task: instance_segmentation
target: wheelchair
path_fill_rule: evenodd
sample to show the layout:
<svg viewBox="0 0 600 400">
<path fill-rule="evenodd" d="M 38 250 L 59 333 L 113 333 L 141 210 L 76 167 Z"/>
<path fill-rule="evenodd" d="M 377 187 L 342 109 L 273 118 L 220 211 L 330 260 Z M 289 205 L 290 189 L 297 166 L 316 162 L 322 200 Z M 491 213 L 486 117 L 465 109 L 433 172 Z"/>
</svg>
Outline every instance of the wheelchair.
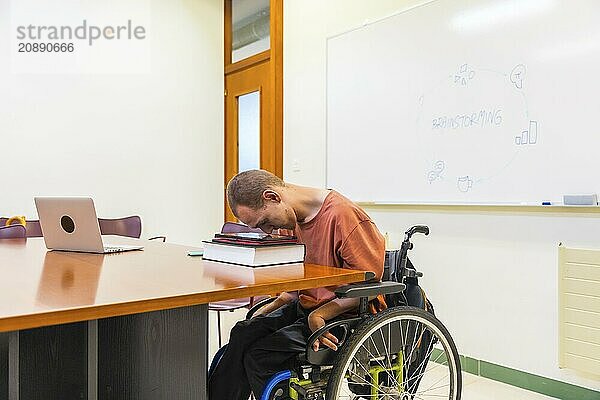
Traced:
<svg viewBox="0 0 600 400">
<path fill-rule="evenodd" d="M 382 281 L 351 284 L 338 288 L 335 292 L 339 298 L 360 298 L 359 312 L 356 317 L 337 319 L 328 323 L 309 337 L 305 353 L 299 354 L 294 369 L 277 373 L 268 381 L 260 400 L 338 400 L 349 399 L 398 400 L 437 399 L 460 400 L 462 383 L 460 360 L 454 341 L 446 328 L 434 315 L 432 306 L 419 286 L 417 278 L 424 276 L 416 270 L 408 258 L 408 251 L 414 249 L 410 238 L 416 233 L 428 235 L 429 227 L 420 225 L 407 229 L 400 249 L 386 253 L 386 263 Z M 321 345 L 316 353 L 311 345 L 328 330 L 339 340 L 337 352 Z M 388 306 L 386 310 L 373 314 L 369 311 L 369 298 L 384 294 Z M 247 314 L 248 319 L 258 309 L 274 299 L 270 297 L 255 305 Z M 225 347 L 218 351 L 211 366 L 211 371 L 223 353 Z"/>
</svg>

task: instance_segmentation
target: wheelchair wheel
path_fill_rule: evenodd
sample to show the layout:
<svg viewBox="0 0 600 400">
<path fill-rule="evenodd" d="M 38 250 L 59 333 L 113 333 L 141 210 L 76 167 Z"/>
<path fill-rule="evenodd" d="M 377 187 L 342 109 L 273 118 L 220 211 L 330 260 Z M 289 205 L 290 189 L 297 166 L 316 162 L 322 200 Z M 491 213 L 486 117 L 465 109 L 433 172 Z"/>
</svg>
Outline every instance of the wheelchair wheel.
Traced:
<svg viewBox="0 0 600 400">
<path fill-rule="evenodd" d="M 461 376 L 460 361 L 456 347 L 448 331 L 437 318 L 421 309 L 410 307 L 395 307 L 384 311 L 366 320 L 356 329 L 338 354 L 329 378 L 326 400 L 360 399 L 391 400 L 437 399 L 460 400 L 462 383 Z"/>
</svg>

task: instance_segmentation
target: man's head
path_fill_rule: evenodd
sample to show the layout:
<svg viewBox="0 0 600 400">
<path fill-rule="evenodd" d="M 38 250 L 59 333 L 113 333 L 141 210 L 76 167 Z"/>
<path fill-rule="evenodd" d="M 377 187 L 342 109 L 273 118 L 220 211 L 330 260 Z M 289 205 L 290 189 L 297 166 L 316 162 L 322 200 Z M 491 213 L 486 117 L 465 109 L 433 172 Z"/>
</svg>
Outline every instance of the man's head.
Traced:
<svg viewBox="0 0 600 400">
<path fill-rule="evenodd" d="M 274 229 L 282 228 L 287 229 L 294 229 L 297 221 L 293 207 L 285 202 L 286 185 L 281 179 L 269 172 L 262 170 L 248 170 L 237 175 L 227 184 L 227 196 L 230 207 L 235 216 L 241 221 L 251 227 L 257 227 L 270 234 Z"/>
</svg>

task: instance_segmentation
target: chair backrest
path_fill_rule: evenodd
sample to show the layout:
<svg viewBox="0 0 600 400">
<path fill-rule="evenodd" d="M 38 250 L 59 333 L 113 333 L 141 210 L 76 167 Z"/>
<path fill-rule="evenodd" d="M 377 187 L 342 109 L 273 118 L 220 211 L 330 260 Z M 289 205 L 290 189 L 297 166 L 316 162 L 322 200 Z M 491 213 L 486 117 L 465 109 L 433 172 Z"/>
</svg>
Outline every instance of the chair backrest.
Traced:
<svg viewBox="0 0 600 400">
<path fill-rule="evenodd" d="M 100 231 L 102 235 L 115 235 L 136 238 L 140 238 L 142 226 L 141 219 L 139 216 L 131 216 L 117 219 L 107 219 L 99 218 Z"/>
<path fill-rule="evenodd" d="M 29 237 L 43 237 L 41 226 L 39 220 L 27 220 L 26 223 L 26 236 Z"/>
<path fill-rule="evenodd" d="M 22 238 L 26 238 L 26 228 L 22 225 L 18 224 L 16 225 L 4 226 L 0 226 L 0 239 L 9 239 Z"/>
<path fill-rule="evenodd" d="M 385 250 L 385 257 L 384 270 L 381 281 L 391 281 L 407 283 L 418 284 L 418 279 L 414 277 L 403 279 L 402 272 L 400 269 L 402 255 L 402 251 L 399 249 L 395 250 Z M 406 268 L 410 270 L 416 270 L 415 266 L 414 266 L 409 257 L 407 260 Z"/>
<path fill-rule="evenodd" d="M 264 233 L 261 229 L 257 228 L 252 228 L 246 225 L 238 223 L 230 222 L 225 222 L 223 226 L 222 225 L 221 233 L 246 233 L 251 232 Z"/>
<path fill-rule="evenodd" d="M 26 231 L 26 237 L 42 237 L 43 235 L 41 230 L 41 226 L 39 220 L 27 220 L 25 229 Z M 1 227 L 5 226 L 6 222 L 9 219 L 4 217 L 0 217 L 0 227 Z"/>
</svg>

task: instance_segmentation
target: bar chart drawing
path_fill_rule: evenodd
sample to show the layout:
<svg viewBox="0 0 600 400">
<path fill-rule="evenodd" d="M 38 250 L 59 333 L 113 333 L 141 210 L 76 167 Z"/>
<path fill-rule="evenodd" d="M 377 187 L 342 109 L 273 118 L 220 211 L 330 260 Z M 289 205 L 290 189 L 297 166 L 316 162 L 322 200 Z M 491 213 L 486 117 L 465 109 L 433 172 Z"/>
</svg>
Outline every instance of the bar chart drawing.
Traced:
<svg viewBox="0 0 600 400">
<path fill-rule="evenodd" d="M 515 137 L 515 145 L 533 145 L 537 144 L 538 136 L 538 122 L 531 120 L 529 123 L 529 129 L 522 131 L 521 135 Z"/>
<path fill-rule="evenodd" d="M 537 121 L 530 121 L 529 130 L 529 144 L 536 144 L 537 142 Z"/>
</svg>

